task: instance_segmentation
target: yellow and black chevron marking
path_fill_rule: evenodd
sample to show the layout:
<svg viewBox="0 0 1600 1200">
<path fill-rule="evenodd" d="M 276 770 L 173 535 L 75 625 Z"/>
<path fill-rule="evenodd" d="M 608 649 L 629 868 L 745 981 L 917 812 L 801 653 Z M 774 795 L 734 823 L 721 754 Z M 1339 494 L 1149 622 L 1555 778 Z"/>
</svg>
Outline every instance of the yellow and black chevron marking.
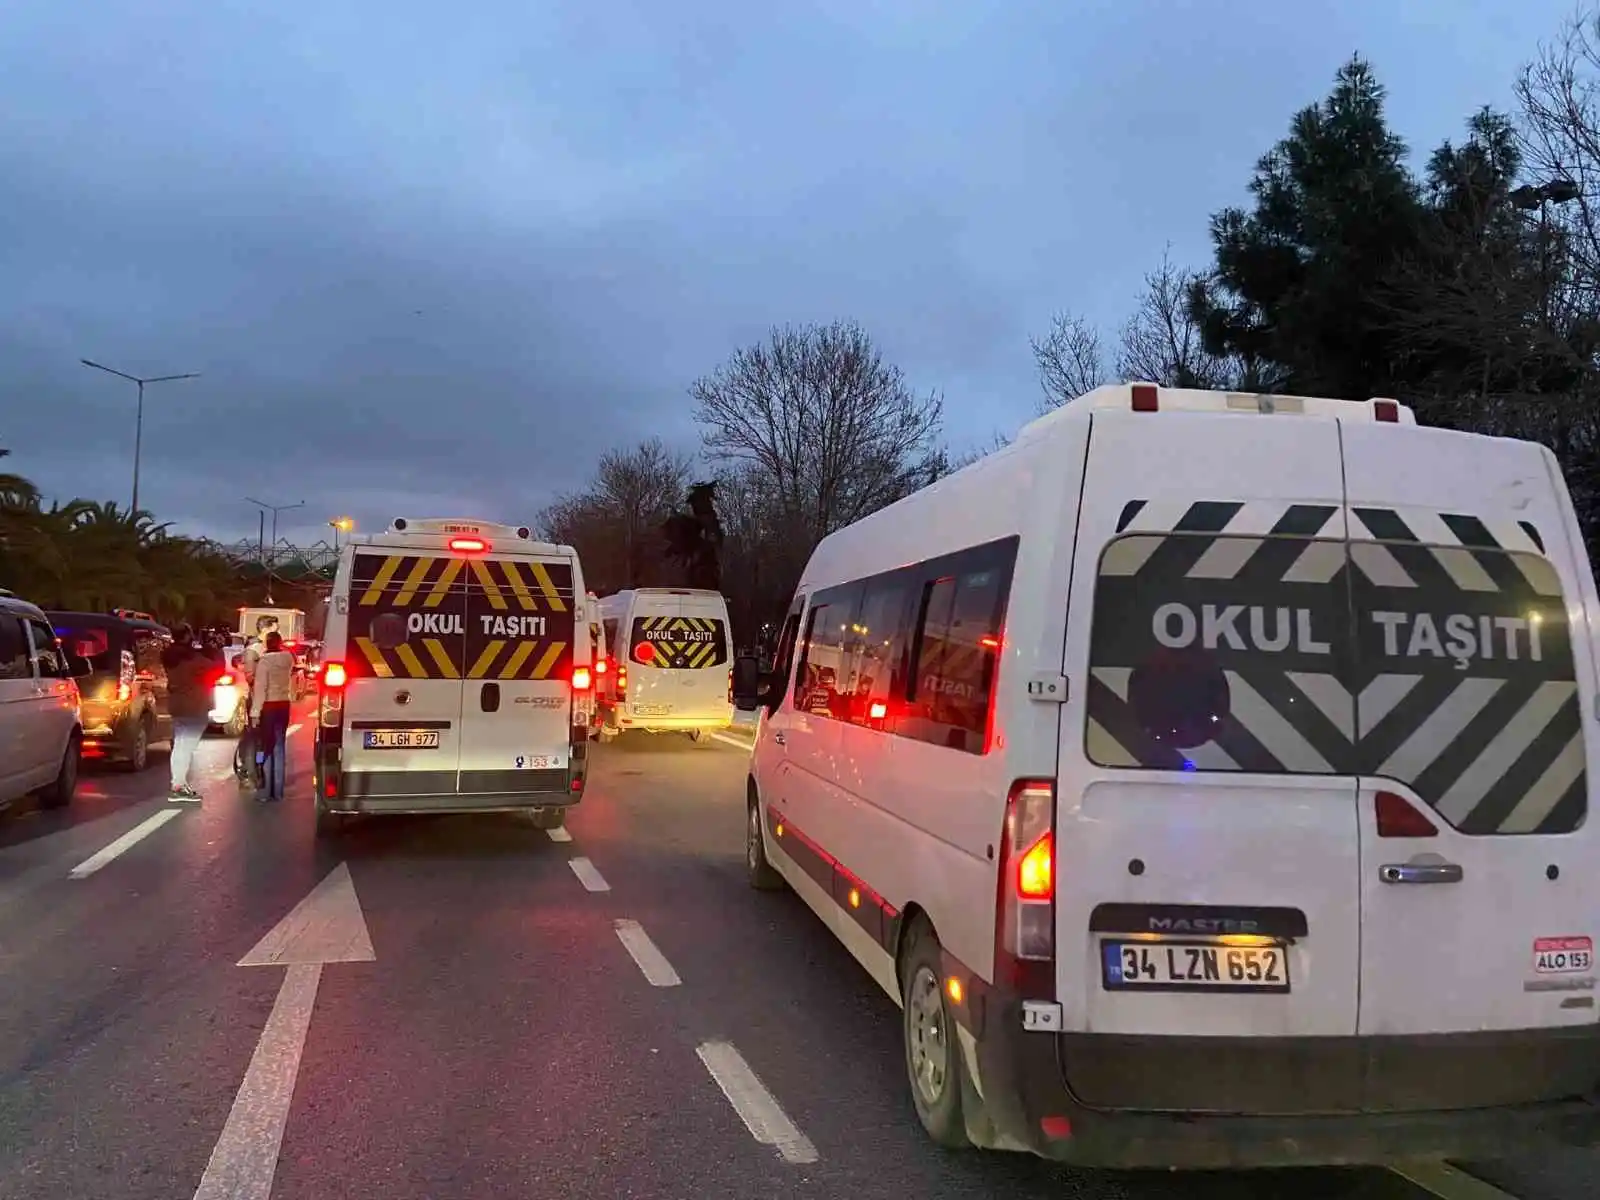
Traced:
<svg viewBox="0 0 1600 1200">
<path fill-rule="evenodd" d="M 525 680 L 565 679 L 570 665 L 575 630 L 571 608 L 572 570 L 569 564 L 498 559 L 480 560 L 450 556 L 360 554 L 355 559 L 351 590 L 349 671 L 355 678 Z"/>
<path fill-rule="evenodd" d="M 726 662 L 726 640 L 723 621 L 716 618 L 672 616 L 638 617 L 634 623 L 632 645 L 647 642 L 654 647 L 655 653 L 650 661 L 651 665 L 673 669 L 698 669 L 721 665 Z"/>
<path fill-rule="evenodd" d="M 388 608 L 441 608 L 452 595 L 482 601 L 490 610 L 562 613 L 569 611 L 573 577 L 569 564 L 503 559 L 466 559 L 450 556 L 396 555 L 358 555 L 355 562 L 351 596 L 353 609 Z"/>
</svg>

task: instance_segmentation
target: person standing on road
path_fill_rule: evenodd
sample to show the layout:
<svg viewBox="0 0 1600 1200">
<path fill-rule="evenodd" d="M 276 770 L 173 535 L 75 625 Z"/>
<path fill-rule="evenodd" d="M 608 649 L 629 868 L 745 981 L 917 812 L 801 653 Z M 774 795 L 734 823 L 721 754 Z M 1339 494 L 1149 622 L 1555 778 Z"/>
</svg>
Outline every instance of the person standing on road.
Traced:
<svg viewBox="0 0 1600 1200">
<path fill-rule="evenodd" d="M 170 801 L 198 803 L 202 795 L 188 783 L 194 754 L 207 728 L 212 702 L 212 691 L 217 675 L 215 662 L 195 646 L 194 633 L 188 625 L 180 623 L 173 630 L 173 643 L 162 652 L 162 659 L 168 682 L 168 701 L 173 727 L 170 761 L 171 775 Z"/>
<path fill-rule="evenodd" d="M 251 700 L 252 722 L 256 729 L 259 749 L 264 759 L 266 782 L 265 791 L 257 798 L 264 801 L 283 801 L 287 769 L 287 733 L 293 697 L 294 656 L 283 648 L 281 635 L 274 630 L 266 635 L 265 650 L 256 664 Z"/>
<path fill-rule="evenodd" d="M 247 693 L 253 691 L 259 661 L 266 651 L 266 639 L 279 628 L 278 618 L 268 615 L 257 617 L 256 635 L 245 647 L 239 657 L 237 666 L 245 682 Z M 259 790 L 265 786 L 264 754 L 253 721 L 240 738 L 236 754 L 236 773 L 243 779 L 248 777 Z M 247 696 L 247 706 L 253 701 Z"/>
</svg>

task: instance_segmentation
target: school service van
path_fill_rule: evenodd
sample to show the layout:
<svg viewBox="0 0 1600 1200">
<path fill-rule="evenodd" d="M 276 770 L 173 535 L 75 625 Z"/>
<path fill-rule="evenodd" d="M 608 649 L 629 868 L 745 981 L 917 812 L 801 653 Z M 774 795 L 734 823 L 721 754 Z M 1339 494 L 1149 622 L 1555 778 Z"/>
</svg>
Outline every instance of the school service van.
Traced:
<svg viewBox="0 0 1600 1200">
<path fill-rule="evenodd" d="M 1171 1168 L 1492 1157 L 1600 1139 L 1600 1051 L 1594 943 L 1600 921 L 1600 822 L 1591 819 L 1589 761 L 1597 752 L 1596 586 L 1556 459 L 1537 444 L 1421 427 L 1401 404 L 1171 390 L 1138 384 L 1100 388 L 1029 425 L 1013 445 L 823 540 L 804 571 L 769 677 L 748 782 L 748 868 L 756 887 L 790 884 L 902 1007 L 905 1058 L 915 1110 L 937 1143 L 1018 1149 L 1085 1164 Z"/>
<path fill-rule="evenodd" d="M 698 742 L 709 732 L 728 728 L 733 721 L 731 642 L 725 597 L 715 591 L 680 588 L 645 588 L 623 591 L 600 599 L 604 633 L 616 665 L 607 675 L 602 701 L 603 715 L 602 739 L 609 739 L 631 729 L 651 732 L 682 731 Z"/>
<path fill-rule="evenodd" d="M 382 535 L 353 539 L 342 548 L 333 591 L 320 673 L 316 763 L 318 831 L 332 833 L 349 814 L 527 811 L 541 828 L 557 828 L 583 791 L 593 692 L 592 656 L 581 567 L 573 548 L 537 542 L 528 529 L 464 519 L 398 519 Z"/>
</svg>

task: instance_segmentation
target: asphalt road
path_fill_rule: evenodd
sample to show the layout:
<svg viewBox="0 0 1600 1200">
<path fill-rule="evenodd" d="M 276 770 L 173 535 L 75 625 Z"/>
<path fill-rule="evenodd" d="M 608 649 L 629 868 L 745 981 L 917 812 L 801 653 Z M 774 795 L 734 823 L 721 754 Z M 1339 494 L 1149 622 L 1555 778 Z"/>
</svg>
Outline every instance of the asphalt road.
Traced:
<svg viewBox="0 0 1600 1200">
<path fill-rule="evenodd" d="M 204 805 L 167 805 L 163 761 L 139 776 L 93 771 L 70 811 L 0 813 L 0 1195 L 9 1200 L 140 1200 L 152 1198 L 464 1200 L 479 1197 L 889 1197 L 1137 1200 L 1420 1200 L 1430 1193 L 1390 1171 L 1325 1171 L 1186 1176 L 1072 1171 L 1019 1156 L 939 1153 L 925 1141 L 905 1095 L 894 1007 L 793 895 L 750 892 L 742 871 L 743 754 L 733 745 L 644 736 L 599 748 L 588 794 L 560 842 L 514 818 L 389 819 L 356 826 L 332 848 L 315 843 L 306 773 L 282 806 L 259 806 L 241 795 L 228 772 L 229 741 L 208 740 L 196 762 Z M 1585 1200 L 1597 1192 L 1599 1158 L 1479 1167 L 1521 1200 Z M 1441 1189 L 1464 1200 L 1471 1182 L 1445 1172 Z M 303 765 L 308 730 L 293 739 Z"/>
</svg>

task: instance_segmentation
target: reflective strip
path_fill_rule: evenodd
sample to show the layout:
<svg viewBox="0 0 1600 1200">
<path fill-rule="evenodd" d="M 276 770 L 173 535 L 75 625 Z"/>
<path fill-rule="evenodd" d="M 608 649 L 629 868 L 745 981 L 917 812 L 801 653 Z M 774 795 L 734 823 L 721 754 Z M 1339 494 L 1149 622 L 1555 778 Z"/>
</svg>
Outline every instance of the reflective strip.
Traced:
<svg viewBox="0 0 1600 1200">
<path fill-rule="evenodd" d="M 367 637 L 358 637 L 354 640 L 371 667 L 374 675 L 381 678 L 393 678 L 393 672 L 384 656 L 373 641 Z"/>
<path fill-rule="evenodd" d="M 402 556 L 388 556 L 375 575 L 371 583 L 360 600 L 360 606 L 367 607 L 376 604 L 403 561 Z"/>
<path fill-rule="evenodd" d="M 536 562 L 528 565 L 544 597 L 546 602 L 555 612 L 566 612 L 566 606 L 561 598 L 545 564 Z"/>
<path fill-rule="evenodd" d="M 482 561 L 474 560 L 471 565 L 474 573 L 491 605 L 494 609 L 504 611 L 509 607 L 500 589 L 493 579 L 488 569 L 487 564 Z"/>
<path fill-rule="evenodd" d="M 497 639 L 489 642 L 480 654 L 468 673 L 469 678 L 483 678 L 501 651 L 506 646 L 506 641 Z"/>
<path fill-rule="evenodd" d="M 437 560 L 426 558 L 417 558 L 401 589 L 394 599 L 395 607 L 406 607 L 411 603 L 433 564 Z"/>
<path fill-rule="evenodd" d="M 460 677 L 456 666 L 440 641 L 435 638 L 424 638 L 423 643 L 443 677 L 452 679 Z"/>
<path fill-rule="evenodd" d="M 438 579 L 433 582 L 424 603 L 424 607 L 437 607 L 448 593 L 462 570 L 463 562 L 459 559 L 449 559 Z"/>
</svg>

